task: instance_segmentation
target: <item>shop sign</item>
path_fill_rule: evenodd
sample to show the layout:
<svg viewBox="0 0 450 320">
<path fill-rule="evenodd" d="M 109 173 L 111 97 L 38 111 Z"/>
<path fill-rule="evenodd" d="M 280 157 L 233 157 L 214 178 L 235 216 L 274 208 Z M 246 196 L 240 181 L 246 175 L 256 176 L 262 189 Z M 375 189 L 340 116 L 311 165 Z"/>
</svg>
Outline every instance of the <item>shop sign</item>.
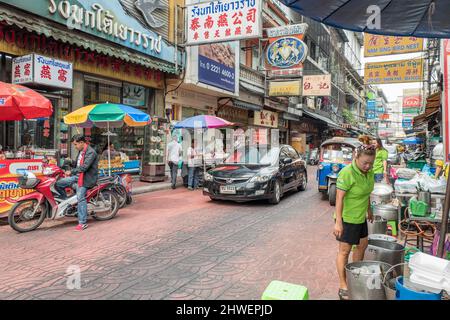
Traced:
<svg viewBox="0 0 450 320">
<path fill-rule="evenodd" d="M 163 87 L 162 79 L 164 74 L 161 71 L 152 69 L 99 53 L 48 38 L 44 35 L 39 35 L 22 30 L 19 30 L 13 27 L 0 24 L 0 51 L 20 56 L 30 52 L 43 53 L 41 54 L 73 63 L 74 69 L 82 72 L 99 75 L 124 81 L 133 82 L 151 87 L 159 88 Z"/>
<path fill-rule="evenodd" d="M 309 76 L 303 76 L 303 96 L 331 96 L 331 75 L 311 75 Z"/>
<path fill-rule="evenodd" d="M 278 113 L 264 110 L 262 111 L 255 111 L 254 114 L 254 125 L 271 127 L 273 128 L 277 128 L 278 126 Z"/>
<path fill-rule="evenodd" d="M 308 26 L 307 24 L 298 24 L 296 25 L 286 26 L 268 29 L 267 32 L 269 39 L 269 43 L 266 52 L 266 67 L 269 72 L 269 77 L 281 76 L 301 76 L 303 69 L 303 63 L 306 59 L 308 54 L 308 46 L 302 41 Z"/>
<path fill-rule="evenodd" d="M 423 50 L 423 38 L 409 37 L 387 36 L 369 34 L 365 33 L 364 36 L 364 57 L 370 57 L 384 55 L 400 54 L 416 52 L 419 52 Z"/>
<path fill-rule="evenodd" d="M 33 54 L 13 59 L 12 69 L 13 73 L 12 78 L 13 78 L 12 82 L 15 84 L 25 84 L 30 83 L 66 89 L 73 89 L 73 65 L 72 63 L 54 59 L 37 54 Z"/>
<path fill-rule="evenodd" d="M 215 43 L 208 45 L 202 45 L 198 47 L 198 78 L 199 82 L 219 88 L 231 92 L 235 92 L 237 80 L 239 73 L 239 54 L 238 56 L 239 48 L 239 42 L 234 42 Z"/>
<path fill-rule="evenodd" d="M 100 0 L 55 0 L 41 1 L 19 0 L 0 0 L 0 1 L 66 26 L 69 30 L 77 30 L 139 52 L 173 63 L 175 62 L 175 48 L 164 41 L 160 35 L 153 31 L 151 27 L 158 27 L 163 23 L 167 23 L 169 17 L 167 3 L 165 5 L 159 0 L 148 1 L 144 0 L 133 1 L 121 0 L 104 1 Z M 162 10 L 166 12 L 167 19 L 157 18 L 156 13 Z"/>
<path fill-rule="evenodd" d="M 292 81 L 273 81 L 269 82 L 269 96 L 300 96 L 302 92 L 301 80 L 294 80 Z"/>
<path fill-rule="evenodd" d="M 229 106 L 221 106 L 217 112 L 217 116 L 231 122 L 246 123 L 248 123 L 248 110 L 246 110 Z"/>
<path fill-rule="evenodd" d="M 258 38 L 262 37 L 262 0 L 222 0 L 220 1 L 213 1 L 198 3 L 198 1 L 192 1 L 187 6 L 187 45 L 193 45 L 245 39 Z"/>
<path fill-rule="evenodd" d="M 420 95 L 416 95 L 418 96 L 404 96 L 403 99 L 403 108 L 414 108 L 421 107 L 422 101 L 422 96 Z"/>
<path fill-rule="evenodd" d="M 367 112 L 367 121 L 370 122 L 376 122 L 377 120 L 377 119 L 376 100 L 368 100 L 367 103 L 366 114 Z"/>
<path fill-rule="evenodd" d="M 141 107 L 145 106 L 146 102 L 146 89 L 145 87 L 124 83 L 123 88 L 123 102 L 124 104 L 136 107 Z"/>
<path fill-rule="evenodd" d="M 365 84 L 383 84 L 394 83 L 417 82 L 421 82 L 423 79 L 423 59 L 411 59 L 409 60 L 404 60 L 370 63 L 366 63 L 364 77 Z"/>
</svg>

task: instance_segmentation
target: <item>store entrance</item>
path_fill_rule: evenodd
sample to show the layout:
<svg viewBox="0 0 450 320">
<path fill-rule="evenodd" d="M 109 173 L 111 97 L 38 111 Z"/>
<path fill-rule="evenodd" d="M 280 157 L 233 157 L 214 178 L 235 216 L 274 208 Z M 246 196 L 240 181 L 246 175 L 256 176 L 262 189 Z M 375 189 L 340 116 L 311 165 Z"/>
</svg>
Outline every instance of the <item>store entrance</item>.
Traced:
<svg viewBox="0 0 450 320">
<path fill-rule="evenodd" d="M 0 151 L 11 151 L 15 149 L 14 142 L 14 134 L 15 122 L 13 121 L 0 121 Z"/>
</svg>

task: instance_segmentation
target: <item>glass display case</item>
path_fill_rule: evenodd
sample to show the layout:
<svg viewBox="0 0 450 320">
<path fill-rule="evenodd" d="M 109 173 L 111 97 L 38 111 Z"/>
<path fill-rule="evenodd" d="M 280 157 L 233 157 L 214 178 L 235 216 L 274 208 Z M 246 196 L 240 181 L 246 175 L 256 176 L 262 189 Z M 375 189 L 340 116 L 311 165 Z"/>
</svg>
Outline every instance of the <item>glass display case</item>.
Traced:
<svg viewBox="0 0 450 320">
<path fill-rule="evenodd" d="M 153 117 L 150 125 L 145 128 L 144 139 L 144 149 L 141 180 L 144 181 L 151 182 L 164 181 L 166 178 L 165 172 L 166 160 L 166 149 L 168 129 L 168 122 L 165 118 Z"/>
</svg>

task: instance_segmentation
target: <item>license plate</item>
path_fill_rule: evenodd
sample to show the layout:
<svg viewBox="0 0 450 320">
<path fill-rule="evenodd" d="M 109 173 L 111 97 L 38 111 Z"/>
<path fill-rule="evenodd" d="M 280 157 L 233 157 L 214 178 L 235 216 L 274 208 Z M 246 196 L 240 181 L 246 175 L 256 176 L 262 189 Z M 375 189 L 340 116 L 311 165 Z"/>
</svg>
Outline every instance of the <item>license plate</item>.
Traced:
<svg viewBox="0 0 450 320">
<path fill-rule="evenodd" d="M 220 189 L 220 193 L 225 194 L 236 194 L 236 187 L 234 186 L 221 186 Z"/>
</svg>

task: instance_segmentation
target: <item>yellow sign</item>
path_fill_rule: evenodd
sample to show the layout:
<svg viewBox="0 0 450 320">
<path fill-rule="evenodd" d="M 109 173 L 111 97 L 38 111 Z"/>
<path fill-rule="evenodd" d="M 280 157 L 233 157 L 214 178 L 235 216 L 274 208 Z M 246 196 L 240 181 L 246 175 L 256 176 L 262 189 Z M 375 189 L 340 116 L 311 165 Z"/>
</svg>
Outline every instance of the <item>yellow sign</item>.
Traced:
<svg viewBox="0 0 450 320">
<path fill-rule="evenodd" d="M 269 83 L 269 96 L 297 96 L 301 95 L 302 90 L 301 92 L 302 87 L 301 84 L 301 80 L 297 80 L 293 81 L 273 81 Z"/>
<path fill-rule="evenodd" d="M 405 60 L 370 63 L 366 63 L 365 66 L 364 78 L 365 84 L 381 84 L 394 83 L 417 82 L 421 82 L 423 79 L 423 59 L 412 59 L 410 60 Z"/>
<path fill-rule="evenodd" d="M 368 57 L 386 55 L 407 53 L 418 52 L 423 51 L 423 39 L 414 37 L 407 37 L 385 36 L 369 34 L 366 33 L 364 36 L 364 56 Z"/>
<path fill-rule="evenodd" d="M 269 127 L 278 128 L 278 113 L 264 110 L 262 111 L 255 111 L 254 114 L 254 125 L 260 126 L 264 126 Z"/>
</svg>

